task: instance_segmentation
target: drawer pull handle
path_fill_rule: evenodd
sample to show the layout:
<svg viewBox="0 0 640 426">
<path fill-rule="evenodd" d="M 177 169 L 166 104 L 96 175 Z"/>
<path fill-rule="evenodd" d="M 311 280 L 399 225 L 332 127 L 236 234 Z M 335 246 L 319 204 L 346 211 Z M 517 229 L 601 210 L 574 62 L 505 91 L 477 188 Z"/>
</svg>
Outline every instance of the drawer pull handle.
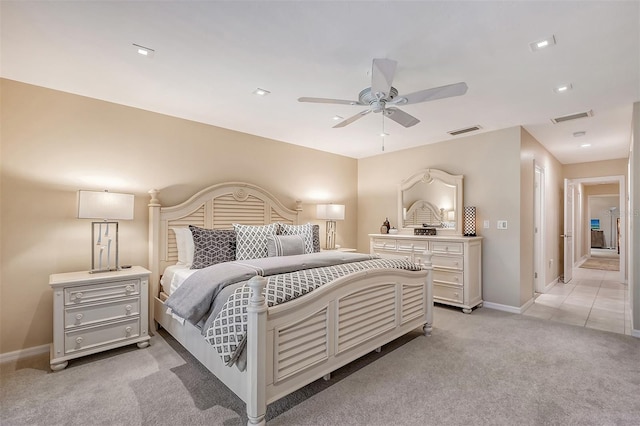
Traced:
<svg viewBox="0 0 640 426">
<path fill-rule="evenodd" d="M 128 292 L 132 292 L 133 290 L 133 286 L 129 285 L 128 284 L 125 288 L 125 291 Z"/>
<path fill-rule="evenodd" d="M 75 319 L 78 321 L 79 321 L 83 318 L 83 314 L 81 313 L 79 313 L 75 315 Z"/>
<path fill-rule="evenodd" d="M 83 295 L 83 293 L 81 292 L 77 292 L 75 295 L 75 299 L 82 299 Z"/>
<path fill-rule="evenodd" d="M 83 337 L 77 337 L 76 340 L 75 339 L 77 345 L 80 345 L 83 341 Z"/>
<path fill-rule="evenodd" d="M 131 333 L 132 329 L 132 327 L 128 326 L 130 327 L 126 327 L 125 330 L 126 335 L 129 335 Z"/>
<path fill-rule="evenodd" d="M 125 308 L 126 311 L 129 312 L 132 310 L 132 305 L 126 305 Z"/>
</svg>

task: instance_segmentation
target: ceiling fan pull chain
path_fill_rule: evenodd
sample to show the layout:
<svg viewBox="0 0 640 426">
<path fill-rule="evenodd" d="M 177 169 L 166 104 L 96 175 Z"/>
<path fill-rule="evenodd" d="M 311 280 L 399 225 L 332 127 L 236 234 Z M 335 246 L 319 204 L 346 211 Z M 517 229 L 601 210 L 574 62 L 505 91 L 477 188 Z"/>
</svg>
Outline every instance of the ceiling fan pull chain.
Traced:
<svg viewBox="0 0 640 426">
<path fill-rule="evenodd" d="M 384 109 L 381 115 L 382 117 L 382 135 L 381 133 L 382 139 L 382 152 L 384 152 L 384 146 L 386 131 L 385 133 L 384 120 L 384 114 L 385 116 Z"/>
</svg>

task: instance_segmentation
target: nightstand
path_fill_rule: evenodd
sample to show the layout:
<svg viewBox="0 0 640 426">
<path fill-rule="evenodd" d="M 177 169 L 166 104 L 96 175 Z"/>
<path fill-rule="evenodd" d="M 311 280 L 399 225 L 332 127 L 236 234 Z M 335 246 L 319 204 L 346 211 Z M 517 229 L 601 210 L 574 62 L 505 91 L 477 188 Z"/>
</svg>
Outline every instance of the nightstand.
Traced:
<svg viewBox="0 0 640 426">
<path fill-rule="evenodd" d="M 148 287 L 150 271 L 138 266 L 132 268 L 109 272 L 91 273 L 87 271 L 56 274 L 51 274 L 49 283 L 53 290 L 53 342 L 51 346 L 50 357 L 51 369 L 55 371 L 62 370 L 67 366 L 68 360 L 130 344 L 136 343 L 140 349 L 149 346 L 148 317 Z"/>
</svg>

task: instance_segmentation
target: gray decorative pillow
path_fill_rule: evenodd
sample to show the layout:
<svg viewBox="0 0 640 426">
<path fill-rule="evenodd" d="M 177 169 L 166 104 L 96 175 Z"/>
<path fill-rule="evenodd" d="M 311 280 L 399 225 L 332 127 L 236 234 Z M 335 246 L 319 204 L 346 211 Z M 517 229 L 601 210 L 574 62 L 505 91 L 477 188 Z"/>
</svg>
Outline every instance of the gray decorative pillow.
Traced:
<svg viewBox="0 0 640 426">
<path fill-rule="evenodd" d="M 318 224 L 312 226 L 313 242 L 313 252 L 316 253 L 321 251 L 320 244 L 319 228 L 320 228 Z"/>
<path fill-rule="evenodd" d="M 305 253 L 305 242 L 301 235 L 271 235 L 267 237 L 267 249 L 269 257 L 280 256 L 300 255 Z"/>
<path fill-rule="evenodd" d="M 236 254 L 236 234 L 234 230 L 211 229 L 205 229 L 190 225 L 189 228 L 193 237 L 194 248 L 193 262 L 190 269 L 201 269 L 219 263 L 231 261 L 235 260 Z"/>
<path fill-rule="evenodd" d="M 277 223 L 266 225 L 252 225 L 232 224 L 236 233 L 236 259 L 241 260 L 263 258 L 268 257 L 267 244 L 267 236 L 276 234 L 278 227 Z"/>
<path fill-rule="evenodd" d="M 308 223 L 303 225 L 293 225 L 280 223 L 279 231 L 281 235 L 300 235 L 303 239 L 305 243 L 305 253 L 314 253 L 313 237 L 313 233 L 312 224 Z"/>
</svg>

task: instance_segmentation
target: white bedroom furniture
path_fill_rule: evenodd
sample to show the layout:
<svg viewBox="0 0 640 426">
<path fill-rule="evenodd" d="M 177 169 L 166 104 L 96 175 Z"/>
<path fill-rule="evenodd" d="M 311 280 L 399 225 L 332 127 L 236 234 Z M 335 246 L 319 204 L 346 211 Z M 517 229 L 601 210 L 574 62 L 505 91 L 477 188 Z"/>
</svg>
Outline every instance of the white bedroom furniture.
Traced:
<svg viewBox="0 0 640 426">
<path fill-rule="evenodd" d="M 264 225 L 275 223 L 298 224 L 299 203 L 295 211 L 287 208 L 267 191 L 250 183 L 232 182 L 212 186 L 199 192 L 183 203 L 172 207 L 161 207 L 157 190 L 150 191 L 151 201 L 149 205 L 151 290 L 153 301 L 153 319 L 165 329 L 219 379 L 247 404 L 248 424 L 264 424 L 267 405 L 312 382 L 329 374 L 340 367 L 419 327 L 423 327 L 426 335 L 431 331 L 433 308 L 430 259 L 428 253 L 424 255 L 423 269 L 416 271 L 389 268 L 362 271 L 344 276 L 294 300 L 268 308 L 261 293 L 266 279 L 254 276 L 249 282 L 252 291 L 247 312 L 246 354 L 247 364 L 244 372 L 234 366 L 226 366 L 222 359 L 204 339 L 201 330 L 187 322 L 181 323 L 168 314 L 163 302 L 167 298 L 159 289 L 159 278 L 166 267 L 175 264 L 178 256 L 174 232 L 170 232 L 171 228 L 193 225 L 205 228 L 230 229 L 233 223 Z"/>
<path fill-rule="evenodd" d="M 398 184 L 397 193 L 397 203 L 399 231 L 397 234 L 370 234 L 370 253 L 386 257 L 397 257 L 406 258 L 418 263 L 422 263 L 422 253 L 426 250 L 432 253 L 434 301 L 462 308 L 464 313 L 471 313 L 471 309 L 482 304 L 482 237 L 463 237 L 464 224 L 463 185 L 464 175 L 452 175 L 442 170 L 429 168 L 418 171 Z"/>
<path fill-rule="evenodd" d="M 464 313 L 471 313 L 472 308 L 482 305 L 482 277 L 481 264 L 482 258 L 481 237 L 433 236 L 370 234 L 370 252 L 384 257 L 398 257 L 405 258 L 419 264 L 423 262 L 423 254 L 426 250 L 432 253 L 433 277 L 433 294 L 434 302 L 460 307 Z"/>
<path fill-rule="evenodd" d="M 122 346 L 136 343 L 140 349 L 149 346 L 148 317 L 148 287 L 150 271 L 137 265 L 127 269 L 92 274 L 88 271 L 54 274 L 50 275 L 49 283 L 53 290 L 53 342 L 51 346 L 50 357 L 51 369 L 55 371 L 64 369 L 68 365 L 68 360 Z"/>
</svg>

